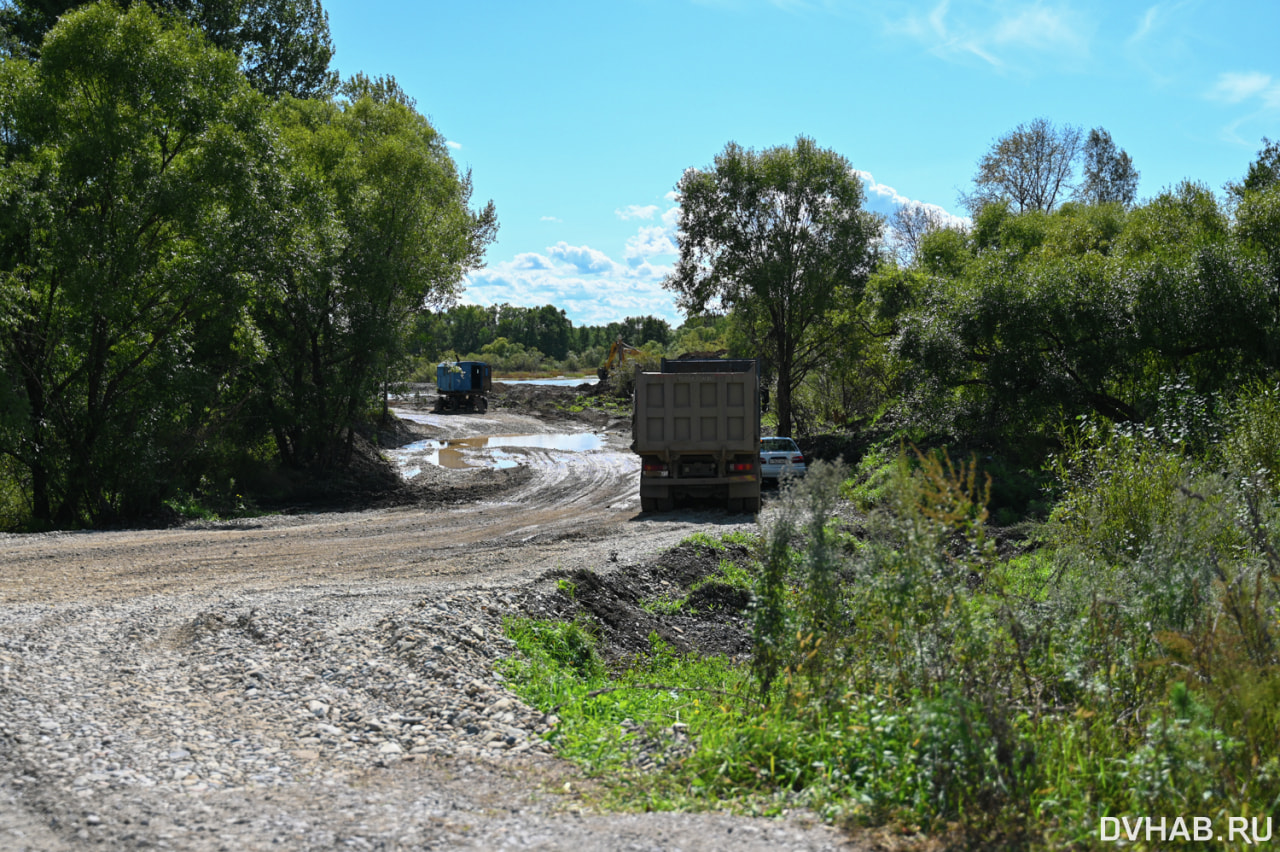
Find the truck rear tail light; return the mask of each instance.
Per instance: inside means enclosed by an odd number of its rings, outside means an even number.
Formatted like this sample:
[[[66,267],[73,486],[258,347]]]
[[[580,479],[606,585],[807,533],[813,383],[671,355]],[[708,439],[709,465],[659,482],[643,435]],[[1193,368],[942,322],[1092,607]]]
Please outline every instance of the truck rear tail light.
[[[667,463],[659,461],[645,461],[642,465],[642,474],[646,476],[657,477],[665,477],[669,476],[669,469]]]
[[[737,461],[729,463],[729,473],[748,473],[754,470],[755,461]]]

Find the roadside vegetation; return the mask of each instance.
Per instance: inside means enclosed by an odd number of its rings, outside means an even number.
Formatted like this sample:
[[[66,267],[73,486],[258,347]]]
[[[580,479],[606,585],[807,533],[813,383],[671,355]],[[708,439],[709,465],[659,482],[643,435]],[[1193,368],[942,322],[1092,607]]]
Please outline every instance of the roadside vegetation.
[[[1254,435],[1280,424],[1257,413],[1274,402],[1266,395],[1241,401],[1238,424],[1213,451],[1198,457],[1159,437],[1079,425],[1066,440],[1072,448],[1057,459],[1061,499],[1047,520],[1034,526],[1037,546],[1003,552],[986,507],[990,484],[972,462],[954,462],[946,454],[909,451],[894,461],[888,480],[856,521],[841,520],[833,513],[857,475],[821,462],[785,491],[778,510],[752,546],[748,582],[752,591],[750,659],[676,654],[654,635],[649,652],[610,667],[601,662],[592,621],[509,623],[521,654],[505,670],[522,697],[560,718],[552,740],[562,753],[607,782],[612,803],[627,808],[725,808],[767,814],[803,804],[835,822],[910,837],[924,832],[956,848],[1103,848],[1098,821],[1104,816],[1209,817],[1220,829],[1236,816],[1275,817],[1280,796],[1278,577],[1275,489],[1254,461]],[[655,601],[650,606],[679,609],[679,599]],[[1237,848],[1237,844],[1207,842],[1202,848]]]

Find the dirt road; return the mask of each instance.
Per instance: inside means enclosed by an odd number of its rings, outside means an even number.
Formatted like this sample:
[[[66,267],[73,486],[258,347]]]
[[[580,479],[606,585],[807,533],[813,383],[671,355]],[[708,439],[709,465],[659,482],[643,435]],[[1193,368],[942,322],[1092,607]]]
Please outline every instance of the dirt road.
[[[600,422],[594,449],[570,451],[534,446],[501,448],[502,469],[447,470],[422,462],[430,447],[402,452],[397,461],[430,492],[486,496],[456,505],[271,517],[177,528],[0,537],[0,848],[20,850],[463,849],[843,849],[839,834],[801,819],[777,822],[716,815],[596,814],[589,807],[591,784],[547,753],[539,734],[550,722],[506,693],[492,662],[511,651],[500,624],[514,593],[556,568],[622,571],[698,530],[723,531],[751,521],[717,512],[656,518],[640,515],[627,433]],[[415,414],[425,438],[581,432],[563,421],[492,409],[487,416],[443,418]],[[492,448],[472,451],[472,458],[495,460]]]

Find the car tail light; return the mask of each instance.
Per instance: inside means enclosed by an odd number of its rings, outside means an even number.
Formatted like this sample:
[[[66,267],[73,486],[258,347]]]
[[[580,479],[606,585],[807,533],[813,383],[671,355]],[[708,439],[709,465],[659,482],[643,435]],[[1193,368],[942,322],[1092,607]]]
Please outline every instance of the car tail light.
[[[669,476],[669,468],[667,463],[659,461],[645,461],[642,465],[642,474],[646,476],[659,477],[665,477]]]
[[[804,459],[803,455],[796,455],[791,458],[791,462],[799,464],[800,463],[804,463]]]

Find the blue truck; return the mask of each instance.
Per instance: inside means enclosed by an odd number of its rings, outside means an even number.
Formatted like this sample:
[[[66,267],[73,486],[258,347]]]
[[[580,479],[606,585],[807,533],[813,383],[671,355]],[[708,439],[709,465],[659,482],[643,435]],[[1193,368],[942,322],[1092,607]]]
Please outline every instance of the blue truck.
[[[484,413],[487,409],[487,398],[485,394],[491,390],[492,380],[492,368],[488,363],[476,361],[446,362],[439,363],[437,370],[437,397],[433,410],[437,413],[471,412]]]

